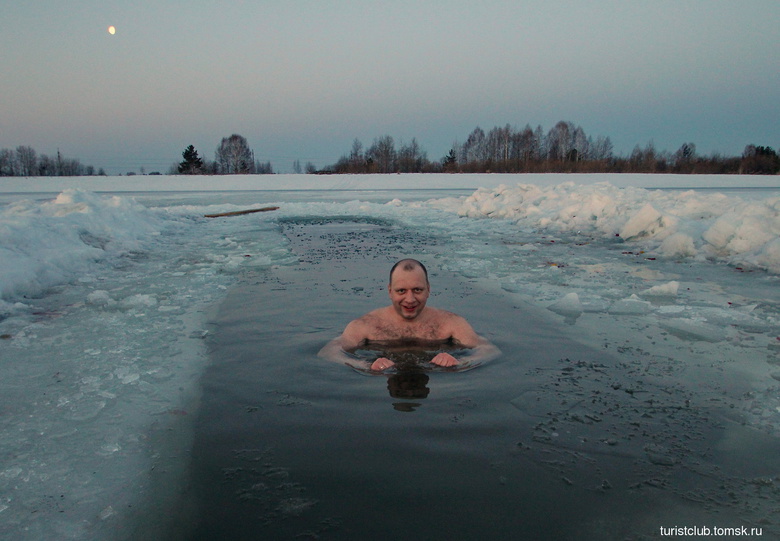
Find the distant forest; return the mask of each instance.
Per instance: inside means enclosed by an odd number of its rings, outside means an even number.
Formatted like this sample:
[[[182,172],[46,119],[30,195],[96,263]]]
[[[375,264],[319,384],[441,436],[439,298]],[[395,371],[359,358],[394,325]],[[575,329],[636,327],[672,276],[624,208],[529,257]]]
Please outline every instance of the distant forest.
[[[15,150],[5,149],[0,149],[0,176],[81,176],[106,175],[102,168],[96,172],[94,166],[85,166],[77,159],[70,159],[63,157],[59,151],[56,156],[52,157],[44,154],[39,155],[31,146],[18,146]]]
[[[657,150],[652,142],[643,147],[637,145],[629,156],[615,156],[610,138],[588,136],[582,128],[570,122],[560,121],[547,132],[539,125],[535,130],[529,125],[519,130],[509,126],[493,128],[487,132],[477,126],[462,143],[455,143],[449,153],[439,161],[430,161],[416,139],[397,148],[392,137],[388,135],[374,139],[370,147],[366,148],[356,138],[350,151],[342,156],[336,163],[317,172],[322,173],[398,173],[421,172],[480,173],[670,173],[697,174],[777,174],[780,170],[780,158],[771,147],[748,144],[740,157],[732,157],[715,154],[708,156],[698,156],[695,143],[685,143],[674,152]]]
[[[684,143],[674,152],[659,150],[649,141],[643,148],[638,144],[628,156],[615,155],[610,137],[587,135],[581,127],[567,121],[560,121],[547,132],[540,125],[533,129],[530,125],[517,129],[509,125],[493,128],[487,132],[477,126],[462,143],[455,142],[446,156],[432,161],[415,138],[397,147],[394,138],[388,135],[376,138],[367,148],[356,138],[350,149],[335,164],[320,168],[309,162],[303,168],[298,160],[293,163],[294,173],[329,174],[419,173],[669,173],[696,174],[761,174],[772,175],[780,173],[780,158],[772,147],[747,144],[741,156],[699,155],[694,143]],[[202,158],[192,144],[182,151],[182,160],[173,164],[166,174],[203,175],[230,174],[274,174],[271,163],[258,161],[243,135],[234,134],[222,139],[213,161]],[[58,151],[55,157],[39,154],[30,146],[19,146],[14,150],[0,148],[0,176],[78,176],[105,175],[105,170],[83,165],[76,159],[65,159]]]

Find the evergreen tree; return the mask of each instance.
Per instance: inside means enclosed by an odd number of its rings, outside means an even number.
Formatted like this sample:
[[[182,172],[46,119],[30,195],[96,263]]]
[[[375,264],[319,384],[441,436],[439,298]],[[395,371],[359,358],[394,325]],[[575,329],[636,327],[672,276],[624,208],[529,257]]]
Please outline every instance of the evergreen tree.
[[[182,153],[184,160],[179,164],[178,169],[179,173],[188,175],[197,174],[201,174],[203,169],[203,161],[198,155],[197,149],[196,151],[193,145],[189,145]]]
[[[457,172],[458,166],[457,155],[454,148],[450,150],[449,154],[445,156],[442,160],[443,170],[449,173],[453,172]]]

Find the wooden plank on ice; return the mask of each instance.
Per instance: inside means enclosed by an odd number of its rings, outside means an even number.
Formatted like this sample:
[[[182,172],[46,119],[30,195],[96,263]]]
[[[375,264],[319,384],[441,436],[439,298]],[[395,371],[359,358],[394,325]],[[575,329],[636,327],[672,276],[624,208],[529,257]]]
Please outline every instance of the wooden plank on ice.
[[[207,218],[226,217],[235,216],[250,214],[260,212],[264,212],[273,211],[279,209],[278,205],[271,207],[267,207],[256,209],[252,209],[213,214],[203,215]]]

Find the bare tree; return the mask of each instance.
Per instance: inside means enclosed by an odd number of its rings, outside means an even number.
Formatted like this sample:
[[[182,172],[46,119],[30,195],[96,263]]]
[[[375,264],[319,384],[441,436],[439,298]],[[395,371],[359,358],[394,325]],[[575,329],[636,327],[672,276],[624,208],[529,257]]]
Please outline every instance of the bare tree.
[[[572,138],[575,127],[571,122],[560,121],[547,133],[548,158],[551,160],[563,161],[569,158],[569,154],[572,148]]]
[[[363,173],[367,172],[366,156],[364,155],[362,142],[359,139],[355,138],[352,145],[350,152],[346,160],[346,172],[351,173]]]
[[[421,172],[425,163],[427,162],[427,154],[423,151],[415,138],[414,137],[409,145],[402,145],[398,153],[398,171],[404,173]]]
[[[507,163],[511,152],[510,148],[512,129],[508,123],[505,127],[495,127],[488,132],[485,143],[485,160],[494,163]]]
[[[486,136],[484,130],[477,126],[468,137],[461,149],[461,163],[464,164],[485,163],[486,159]]]
[[[546,143],[546,138],[542,126],[539,124],[534,132],[535,145],[536,149],[536,155],[533,159],[540,160],[546,159],[548,155],[548,151]]]
[[[522,132],[516,135],[513,153],[513,157],[517,163],[521,163],[527,167],[528,163],[533,160],[538,160],[539,156],[539,144],[530,125],[526,125]]]
[[[387,135],[374,140],[372,146],[368,149],[367,154],[368,158],[376,165],[377,172],[382,173],[393,173],[396,169],[396,162],[397,156],[394,141],[392,136]]]
[[[216,150],[216,159],[217,169],[219,174],[250,174],[254,172],[254,157],[253,152],[249,149],[246,138],[238,134],[234,134],[229,137],[223,138],[219,146]]]
[[[675,167],[676,167],[681,171],[689,172],[692,167],[691,167],[696,157],[696,147],[694,143],[683,143],[679,149],[675,153],[673,157]]]
[[[581,127],[577,126],[572,135],[572,149],[570,152],[570,157],[572,157],[574,161],[579,161],[585,159],[589,154],[589,144],[588,139],[584,131]]]
[[[590,143],[590,158],[597,161],[608,160],[613,157],[613,145],[610,138],[599,136],[594,143]]]
[[[16,160],[18,167],[18,175],[23,176],[34,176],[37,172],[37,155],[35,150],[29,146],[18,146],[16,150]]]
[[[14,152],[8,149],[2,149],[0,152],[0,176],[16,176],[16,157]]]
[[[62,176],[83,176],[85,173],[85,169],[78,159],[61,159],[59,164],[60,168],[59,174]]]
[[[38,164],[38,175],[43,176],[55,176],[57,173],[57,165],[56,161],[48,156],[49,155],[42,154],[39,159]]]

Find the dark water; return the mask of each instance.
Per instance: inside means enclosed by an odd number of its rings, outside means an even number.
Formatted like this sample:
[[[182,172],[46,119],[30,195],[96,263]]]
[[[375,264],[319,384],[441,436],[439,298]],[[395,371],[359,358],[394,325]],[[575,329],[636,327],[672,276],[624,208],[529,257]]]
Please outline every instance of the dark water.
[[[213,322],[212,363],[204,377],[202,406],[196,429],[191,485],[198,511],[181,530],[189,540],[345,539],[349,540],[556,539],[564,540],[659,539],[661,526],[761,527],[766,540],[776,526],[778,506],[776,438],[750,431],[728,417],[727,401],[707,390],[706,381],[687,383],[674,359],[662,364],[638,352],[591,350],[565,337],[565,327],[530,305],[508,302],[500,293],[436,269],[436,255],[448,249],[438,239],[381,222],[358,219],[287,220],[282,225],[301,263],[250,276],[231,292]],[[390,265],[401,256],[417,257],[429,265],[433,290],[430,304],[460,313],[504,351],[500,359],[466,372],[414,371],[394,376],[369,376],[318,358],[316,352],[354,317],[386,303],[385,285]]]

